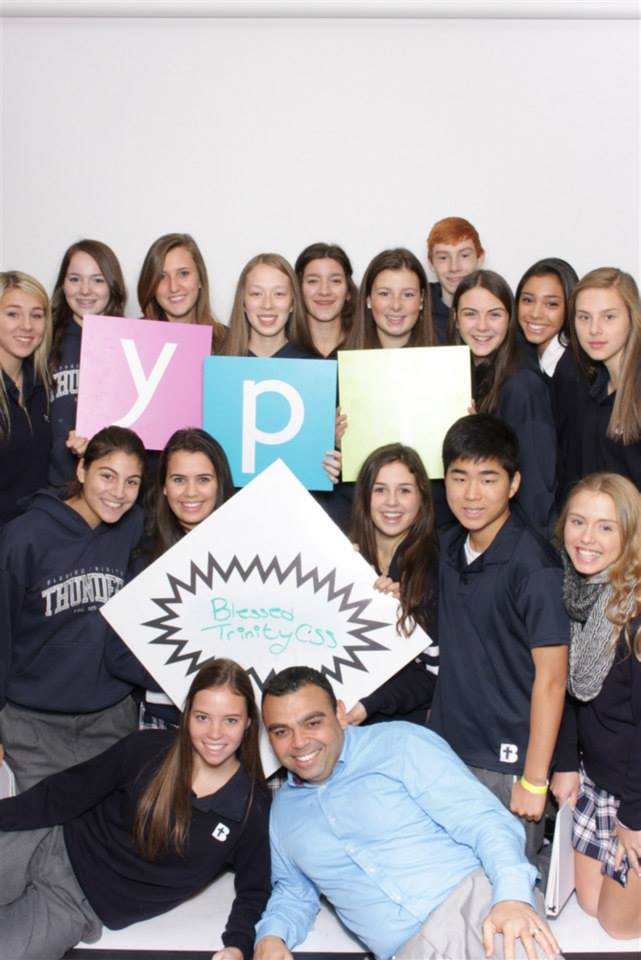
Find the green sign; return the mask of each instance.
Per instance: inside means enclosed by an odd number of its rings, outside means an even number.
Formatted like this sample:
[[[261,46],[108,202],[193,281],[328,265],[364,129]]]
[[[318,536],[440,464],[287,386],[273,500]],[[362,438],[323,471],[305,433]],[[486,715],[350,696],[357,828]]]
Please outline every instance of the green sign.
[[[431,479],[443,478],[441,449],[444,436],[452,423],[468,413],[472,401],[470,352],[467,346],[425,348],[369,349],[338,352],[339,390],[341,411],[348,416],[348,427],[342,442],[342,475],[344,480],[354,481],[362,463],[373,450],[387,443],[398,442],[415,448],[421,457]]]

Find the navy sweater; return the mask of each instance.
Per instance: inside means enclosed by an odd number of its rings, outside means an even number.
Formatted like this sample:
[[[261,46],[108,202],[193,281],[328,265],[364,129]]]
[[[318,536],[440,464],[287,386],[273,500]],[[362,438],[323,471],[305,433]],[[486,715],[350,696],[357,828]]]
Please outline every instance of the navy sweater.
[[[627,445],[606,436],[616,394],[608,394],[609,375],[604,364],[599,364],[594,381],[590,384],[580,375],[562,377],[555,384],[555,408],[557,419],[562,420],[559,431],[560,453],[560,499],[564,498],[575,481],[588,474],[597,471],[610,471],[624,475],[641,490],[641,441]]]
[[[447,345],[448,341],[447,333],[450,313],[450,308],[442,301],[442,290],[440,282],[430,282],[430,292],[432,312],[432,319],[435,337],[435,341],[437,345]]]
[[[641,663],[633,654],[629,654],[625,642],[619,639],[614,662],[597,697],[585,703],[567,695],[563,718],[558,738],[555,757],[555,769],[559,771],[577,771],[581,761],[590,778],[600,787],[620,799],[619,818],[630,829],[641,830]],[[630,636],[632,640],[641,625],[641,616],[630,623]]]
[[[81,339],[82,329],[78,323],[71,319],[62,337],[60,360],[56,370],[52,373],[53,391],[51,407],[52,442],[49,469],[49,483],[55,487],[60,487],[75,477],[77,458],[65,445],[69,431],[75,428],[76,416]]]
[[[35,495],[26,513],[7,524],[0,534],[0,707],[8,700],[25,708],[66,713],[89,713],[114,705],[130,692],[131,686],[111,676],[104,663],[105,639],[111,628],[100,614],[100,605],[123,586],[129,555],[142,534],[142,510],[135,505],[114,525],[102,523],[95,529],[53,492],[44,490]]]
[[[0,370],[8,400],[9,431],[3,430],[0,439],[0,526],[20,514],[17,502],[47,484],[47,475],[51,437],[51,431],[46,390],[42,383],[35,379],[33,366],[29,360],[23,363],[23,394],[24,406],[20,404],[19,393],[14,381]]]
[[[404,720],[424,725],[433,699],[439,664],[438,631],[438,566],[434,567],[426,584],[423,611],[427,632],[432,644],[369,695],[361,700],[368,714],[366,723],[396,720]],[[395,553],[389,571],[390,578],[396,582],[400,582],[400,571]]]
[[[235,870],[236,896],[222,937],[224,945],[238,947],[247,960],[251,959],[255,927],[270,894],[270,863],[268,833],[268,798],[260,787],[253,789],[249,775],[241,767],[221,789],[209,796],[192,799],[191,822],[183,857],[170,848],[152,862],[143,859],[134,847],[132,832],[138,801],[176,735],[174,731],[145,730],[133,733],[96,757],[49,777],[17,797],[0,801],[0,830],[26,830],[63,824],[65,844],[76,878],[95,912],[107,927],[115,929],[164,913],[199,892],[228,867]]]

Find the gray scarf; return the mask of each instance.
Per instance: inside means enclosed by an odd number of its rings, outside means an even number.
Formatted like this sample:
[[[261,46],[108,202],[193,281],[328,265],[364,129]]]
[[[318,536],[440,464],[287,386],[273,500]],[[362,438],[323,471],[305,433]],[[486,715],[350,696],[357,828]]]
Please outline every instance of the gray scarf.
[[[563,599],[566,610],[571,620],[571,641],[569,657],[568,691],[580,701],[590,701],[598,695],[614,660],[615,646],[612,642],[614,626],[607,616],[607,610],[613,595],[606,570],[587,578],[576,571],[563,548],[561,554],[565,570],[563,590]]]

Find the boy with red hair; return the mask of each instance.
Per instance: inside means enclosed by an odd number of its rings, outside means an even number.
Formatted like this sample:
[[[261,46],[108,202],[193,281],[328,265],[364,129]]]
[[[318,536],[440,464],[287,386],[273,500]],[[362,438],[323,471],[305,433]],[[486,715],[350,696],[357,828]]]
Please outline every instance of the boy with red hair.
[[[459,217],[448,217],[433,224],[427,239],[428,257],[429,268],[437,275],[437,282],[430,283],[433,323],[438,344],[446,344],[449,315],[453,295],[459,283],[465,276],[482,267],[484,260],[484,251],[477,231],[469,221]]]

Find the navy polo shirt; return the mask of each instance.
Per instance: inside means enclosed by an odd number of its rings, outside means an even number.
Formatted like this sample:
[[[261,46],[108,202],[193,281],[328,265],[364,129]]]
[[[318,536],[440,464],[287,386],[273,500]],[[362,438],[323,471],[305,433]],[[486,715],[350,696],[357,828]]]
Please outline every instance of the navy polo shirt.
[[[563,572],[559,554],[528,523],[515,507],[510,516],[486,551],[468,566],[463,547],[468,532],[460,524],[442,536],[439,569],[439,622],[440,668],[430,724],[467,764],[503,773],[522,774],[529,737],[530,700],[535,673],[531,650],[541,646],[569,645],[569,621],[561,600]]]

